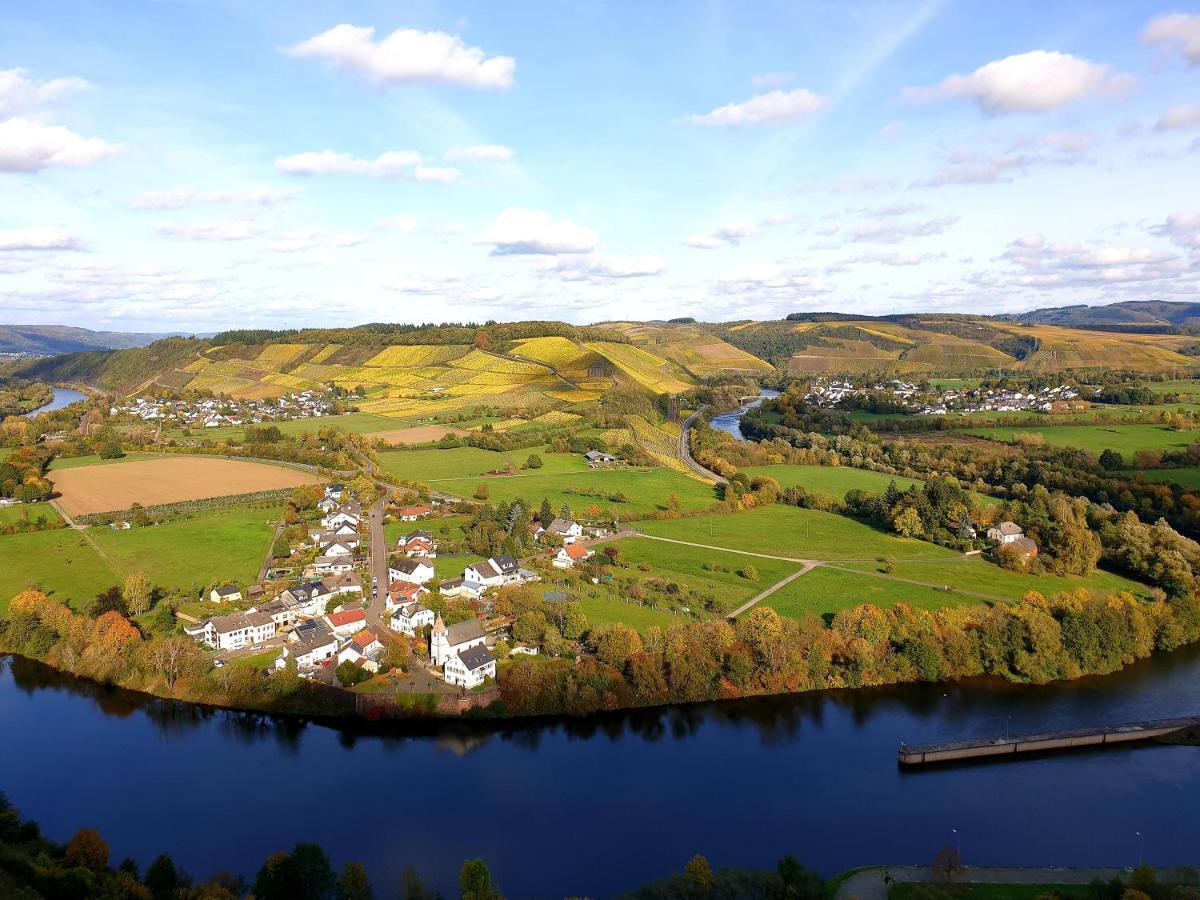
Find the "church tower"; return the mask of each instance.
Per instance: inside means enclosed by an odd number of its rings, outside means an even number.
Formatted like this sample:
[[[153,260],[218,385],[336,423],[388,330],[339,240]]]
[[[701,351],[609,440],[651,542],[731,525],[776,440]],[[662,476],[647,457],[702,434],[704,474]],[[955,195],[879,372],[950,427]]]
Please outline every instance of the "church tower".
[[[450,655],[450,649],[448,639],[448,631],[439,612],[436,618],[430,634],[430,660],[435,665],[441,665]]]

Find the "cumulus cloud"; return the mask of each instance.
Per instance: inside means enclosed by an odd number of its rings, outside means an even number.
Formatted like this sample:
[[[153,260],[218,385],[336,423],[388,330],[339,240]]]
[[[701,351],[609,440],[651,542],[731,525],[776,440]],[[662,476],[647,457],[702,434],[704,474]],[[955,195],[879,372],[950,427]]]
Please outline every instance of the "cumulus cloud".
[[[547,270],[563,280],[599,283],[628,279],[657,276],[666,271],[666,264],[660,257],[652,255],[634,256],[608,256],[596,254],[590,254],[585,256],[574,256],[559,259]]]
[[[1055,130],[1040,136],[1039,143],[1054,148],[1064,153],[1075,154],[1086,152],[1093,144],[1095,137],[1090,131],[1075,131]]]
[[[688,116],[685,121],[697,126],[733,128],[790,121],[816,113],[826,105],[826,100],[818,94],[803,88],[788,91],[776,90],[755,96],[745,101],[729,103],[704,114]]]
[[[929,252],[881,251],[860,253],[840,260],[833,266],[835,270],[857,265],[866,264],[882,265],[892,267],[905,267],[922,265],[943,258],[945,254]]]
[[[315,226],[284,231],[274,235],[267,248],[271,251],[279,253],[291,253],[320,251],[358,246],[368,241],[370,236],[357,232],[337,232]]]
[[[81,250],[84,246],[82,241],[65,228],[51,227],[37,227],[18,229],[0,229],[0,252],[29,251],[41,252],[48,251]]]
[[[413,150],[394,150],[385,152],[374,159],[359,158],[347,153],[327,149],[320,151],[311,151],[278,158],[275,162],[276,170],[286,174],[305,176],[323,176],[353,174],[382,178],[411,177],[413,169],[421,163],[421,155]]]
[[[399,29],[376,41],[374,28],[340,24],[324,32],[289,48],[285,52],[296,58],[315,58],[354,72],[373,84],[448,84],[477,89],[505,90],[513,86],[516,64],[513,58],[506,56],[487,56],[481,48],[467,46],[460,37],[442,32]]]
[[[186,185],[172,190],[144,192],[133,199],[133,206],[138,209],[159,211],[180,209],[203,204],[222,204],[257,207],[271,207],[288,203],[296,196],[297,191],[289,189],[264,188],[239,191],[199,191]]]
[[[1167,238],[1176,245],[1193,251],[1200,250],[1200,212],[1192,211],[1181,211],[1170,214],[1164,222],[1150,228],[1151,233]]]
[[[778,263],[766,263],[739,269],[718,278],[713,284],[714,293],[735,296],[754,296],[766,294],[775,295],[773,299],[799,299],[832,293],[835,286],[812,268]]]
[[[1074,243],[1051,243],[1038,233],[1013,240],[1001,258],[1014,265],[1019,272],[1007,280],[1008,284],[1016,287],[1044,289],[1106,286],[1172,280],[1189,273],[1188,263],[1176,254],[1151,248],[1114,246],[1090,247]]]
[[[19,115],[37,110],[57,101],[68,94],[89,88],[89,83],[83,79],[74,77],[61,78],[44,81],[36,81],[30,78],[24,68],[0,70],[0,119]]]
[[[594,232],[569,220],[555,220],[545,211],[512,207],[502,211],[495,220],[472,239],[475,244],[492,244],[492,255],[549,255],[586,253],[592,251],[598,242]]]
[[[1200,128],[1200,106],[1192,105],[1177,105],[1166,110],[1159,118],[1156,124],[1156,129],[1160,131],[1195,129]]]
[[[789,224],[795,221],[795,216],[789,213],[776,213],[757,220],[741,219],[727,223],[709,231],[691,235],[683,241],[684,246],[708,250],[737,245],[743,240],[759,237],[768,228]]]
[[[161,236],[174,239],[192,241],[240,241],[256,238],[268,232],[270,228],[262,223],[249,220],[230,220],[224,221],[181,223],[164,223],[158,226],[157,233]]]
[[[1173,13],[1156,17],[1145,28],[1141,37],[1143,43],[1177,53],[1191,66],[1200,65],[1200,14]]]
[[[451,149],[447,154],[447,159],[451,161],[457,161],[461,160],[499,162],[511,160],[515,154],[513,150],[506,146],[493,144],[469,146]]]
[[[1109,66],[1061,52],[1038,50],[1010,56],[989,63],[968,74],[953,74],[933,86],[905,88],[901,96],[905,101],[922,104],[957,98],[973,100],[987,115],[1019,112],[1041,112],[1058,108],[1089,97],[1122,95],[1135,84],[1134,76],[1116,72]]]
[[[65,127],[47,124],[24,118],[12,118],[0,122],[0,172],[19,172],[30,173],[54,166],[78,167],[86,166],[121,153],[120,147],[96,138],[85,138]]]
[[[450,184],[455,182],[461,177],[461,172],[457,169],[450,167],[438,167],[417,165],[413,170],[412,176],[415,181],[429,183]]]
[[[914,186],[934,188],[950,185],[974,185],[1010,181],[1014,172],[1022,170],[1034,162],[1031,157],[1011,152],[990,156],[982,155],[966,148],[958,148],[951,155],[950,161],[931,177],[915,182]]]
[[[880,243],[897,243],[908,238],[941,234],[959,220],[957,216],[946,216],[919,221],[908,221],[893,217],[883,217],[865,220],[849,228],[846,233],[847,239],[857,242]]]

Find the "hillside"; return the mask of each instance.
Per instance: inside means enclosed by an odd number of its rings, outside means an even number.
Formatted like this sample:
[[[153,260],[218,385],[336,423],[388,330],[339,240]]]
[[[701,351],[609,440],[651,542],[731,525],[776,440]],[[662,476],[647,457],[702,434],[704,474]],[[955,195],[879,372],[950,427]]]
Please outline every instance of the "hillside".
[[[1081,328],[1152,333],[1200,334],[1200,303],[1173,301],[1127,301],[1104,306],[1079,305],[1064,307],[1038,309],[1010,317],[1012,321],[1034,324],[1050,324]]]
[[[68,326],[0,325],[0,353],[22,353],[32,355],[52,355],[92,350],[124,349],[144,346],[169,336],[165,334],[98,331]]]

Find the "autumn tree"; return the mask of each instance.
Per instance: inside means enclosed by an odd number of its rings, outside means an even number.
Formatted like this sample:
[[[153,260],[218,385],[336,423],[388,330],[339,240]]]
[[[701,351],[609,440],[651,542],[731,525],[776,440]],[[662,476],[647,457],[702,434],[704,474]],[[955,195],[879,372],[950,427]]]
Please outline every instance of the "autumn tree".
[[[123,591],[124,600],[130,615],[135,616],[141,615],[150,609],[153,587],[150,577],[145,572],[134,572],[127,577]]]
[[[359,862],[348,862],[343,868],[336,887],[336,900],[372,900],[373,892],[365,866]]]
[[[109,846],[94,829],[85,828],[78,831],[67,844],[65,850],[66,858],[75,865],[94,870],[104,869],[108,865],[109,853]]]
[[[465,861],[460,871],[459,886],[463,900],[495,900],[500,897],[499,891],[493,886],[490,870],[482,859],[474,859]]]

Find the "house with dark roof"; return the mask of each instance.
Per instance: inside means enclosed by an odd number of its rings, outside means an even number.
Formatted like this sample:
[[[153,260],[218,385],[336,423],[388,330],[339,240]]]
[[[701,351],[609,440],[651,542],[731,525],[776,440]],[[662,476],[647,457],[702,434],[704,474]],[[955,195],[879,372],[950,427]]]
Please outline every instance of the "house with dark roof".
[[[436,617],[434,612],[416,600],[399,604],[395,608],[389,621],[389,627],[393,630],[411,637],[416,636],[418,630],[424,627],[434,625]]]
[[[485,645],[486,637],[484,629],[478,620],[473,618],[447,627],[439,614],[435,620],[430,636],[430,659],[434,666],[442,666],[447,660],[461,652],[475,646]]]
[[[425,557],[416,557],[396,560],[389,565],[389,582],[405,581],[417,584],[424,584],[434,577],[435,569]]]
[[[496,661],[494,656],[485,645],[479,644],[458,652],[445,661],[443,668],[445,682],[449,684],[471,689],[483,684],[487,678],[494,678],[496,673]]]
[[[218,603],[227,602],[240,602],[242,599],[242,594],[239,588],[233,584],[228,584],[215,588],[211,591],[209,597],[210,601]]]
[[[559,539],[565,544],[572,543],[582,535],[583,529],[578,523],[570,519],[556,518],[546,528],[546,533]]]

